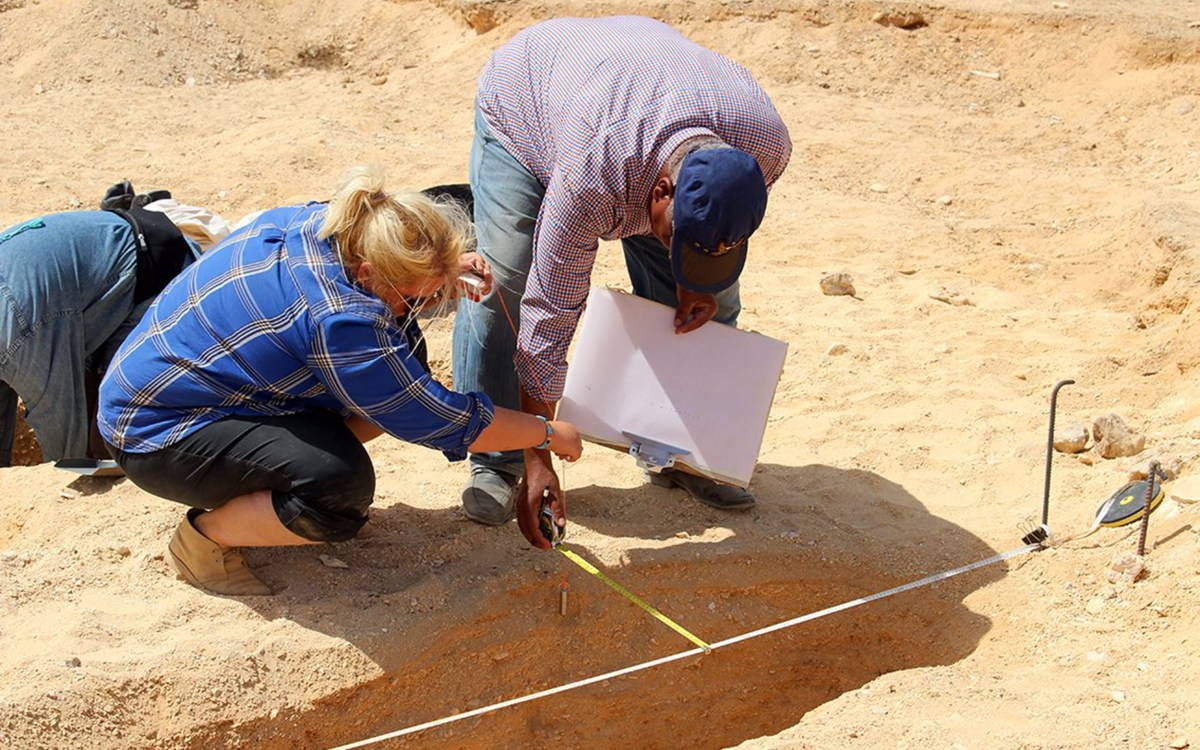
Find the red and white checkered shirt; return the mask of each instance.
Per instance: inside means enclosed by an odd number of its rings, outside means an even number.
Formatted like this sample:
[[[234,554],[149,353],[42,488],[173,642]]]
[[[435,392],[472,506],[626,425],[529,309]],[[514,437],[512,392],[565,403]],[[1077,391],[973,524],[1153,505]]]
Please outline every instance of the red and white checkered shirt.
[[[669,26],[649,18],[628,16],[598,19],[555,19],[528,27],[495,52],[479,77],[477,103],[491,134],[542,183],[546,190],[534,235],[533,262],[521,308],[516,364],[523,390],[544,401],[559,401],[565,382],[567,349],[585,304],[599,238],[610,240],[651,233],[647,204],[654,181],[675,147],[691,137],[712,134],[755,157],[769,187],[781,176],[792,151],[787,126],[750,73],[736,63],[687,39]]]

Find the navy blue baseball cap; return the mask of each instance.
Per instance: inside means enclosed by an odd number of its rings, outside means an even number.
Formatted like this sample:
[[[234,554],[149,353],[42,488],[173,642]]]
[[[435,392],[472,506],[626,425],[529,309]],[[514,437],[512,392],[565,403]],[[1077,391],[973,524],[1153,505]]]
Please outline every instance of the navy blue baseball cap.
[[[767,198],[765,179],[755,159],[744,151],[730,147],[694,151],[686,157],[680,170],[674,193],[671,263],[674,278],[681,287],[695,292],[712,293],[722,291],[736,282],[745,264],[749,236],[759,227],[765,213]]]

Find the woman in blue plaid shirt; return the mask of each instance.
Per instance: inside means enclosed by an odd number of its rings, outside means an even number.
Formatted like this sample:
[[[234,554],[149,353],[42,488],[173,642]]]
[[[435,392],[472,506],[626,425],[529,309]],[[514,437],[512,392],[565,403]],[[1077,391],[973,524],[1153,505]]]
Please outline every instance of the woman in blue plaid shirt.
[[[101,385],[99,428],[113,455],[132,481],[148,492],[191,506],[168,546],[169,560],[182,579],[211,592],[230,595],[269,594],[271,590],[246,567],[237,547],[304,544],[352,539],[365,522],[375,489],[375,471],[362,443],[382,433],[442,451],[451,460],[462,460],[470,452],[546,447],[572,461],[581,454],[581,441],[574,426],[495,406],[485,393],[456,393],[434,381],[415,353],[421,341],[414,317],[421,309],[458,296],[458,275],[471,270],[484,277],[481,294],[491,290],[491,270],[470,249],[472,226],[460,206],[419,195],[386,194],[378,169],[356,167],[329,204],[315,203],[268,210],[224,240],[166,288],[118,352]]]

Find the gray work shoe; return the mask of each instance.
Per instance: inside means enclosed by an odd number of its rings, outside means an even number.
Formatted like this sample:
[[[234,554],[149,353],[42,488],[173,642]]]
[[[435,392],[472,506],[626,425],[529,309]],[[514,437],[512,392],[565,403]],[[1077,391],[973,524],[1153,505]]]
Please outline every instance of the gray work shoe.
[[[515,477],[486,467],[474,466],[463,489],[462,502],[467,518],[486,525],[503,525],[512,518],[519,483]]]
[[[738,510],[753,507],[756,502],[754,496],[747,490],[734,486],[722,484],[708,478],[670,469],[666,469],[660,472],[647,472],[651,485],[662,487],[678,487],[683,489],[694,498],[703,503],[712,507],[724,510]]]

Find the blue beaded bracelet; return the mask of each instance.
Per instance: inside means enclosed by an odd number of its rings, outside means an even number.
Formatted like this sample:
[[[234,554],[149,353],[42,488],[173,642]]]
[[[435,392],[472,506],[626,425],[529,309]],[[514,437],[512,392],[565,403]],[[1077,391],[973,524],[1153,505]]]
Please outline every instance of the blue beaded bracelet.
[[[544,450],[549,447],[553,434],[553,429],[546,418],[540,415],[534,415],[545,425],[545,438],[542,443],[534,447],[535,450]]]

